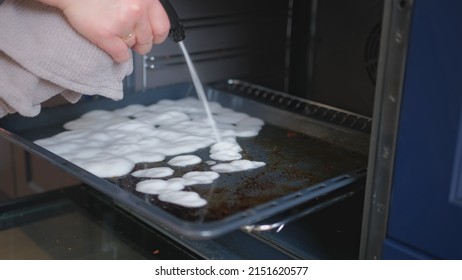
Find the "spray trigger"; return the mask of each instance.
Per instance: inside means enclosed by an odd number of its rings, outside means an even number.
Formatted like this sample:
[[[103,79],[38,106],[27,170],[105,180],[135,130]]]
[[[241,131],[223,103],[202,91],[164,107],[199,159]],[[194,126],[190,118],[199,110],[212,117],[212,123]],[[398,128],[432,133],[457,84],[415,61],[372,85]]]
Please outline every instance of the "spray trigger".
[[[169,0],[159,0],[160,2],[163,6],[169,18],[170,23],[170,27],[169,36],[172,39],[176,42],[179,42],[184,40],[185,38],[185,34],[183,25],[176,12],[171,4]]]

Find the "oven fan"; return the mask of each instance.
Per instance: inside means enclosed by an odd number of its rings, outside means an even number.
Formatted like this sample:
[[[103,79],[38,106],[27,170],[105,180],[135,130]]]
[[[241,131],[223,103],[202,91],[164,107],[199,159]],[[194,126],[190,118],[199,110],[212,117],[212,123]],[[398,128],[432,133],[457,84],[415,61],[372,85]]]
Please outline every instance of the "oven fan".
[[[370,33],[367,40],[365,47],[365,58],[364,56],[365,61],[366,71],[371,82],[375,85],[377,76],[378,62],[380,47],[381,25],[381,23],[377,23],[374,27]]]

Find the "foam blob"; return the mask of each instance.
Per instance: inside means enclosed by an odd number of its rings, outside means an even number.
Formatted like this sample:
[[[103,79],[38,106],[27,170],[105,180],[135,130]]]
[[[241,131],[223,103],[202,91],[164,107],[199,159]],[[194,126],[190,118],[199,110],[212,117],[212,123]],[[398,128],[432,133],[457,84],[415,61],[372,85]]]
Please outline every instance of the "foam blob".
[[[105,155],[104,154],[100,154],[90,159],[67,158],[69,161],[73,162],[78,166],[99,177],[109,178],[110,177],[116,177],[120,174],[126,174],[131,171],[134,165],[132,162],[122,157],[115,157],[109,154]],[[101,162],[105,162],[105,164],[101,164]]]
[[[206,200],[200,197],[198,193],[189,191],[188,192],[184,191],[178,191],[174,192],[171,192],[161,193],[158,197],[159,200],[166,202],[172,203],[186,207],[193,208],[206,206],[207,202]]]
[[[185,187],[180,180],[175,180],[152,179],[150,179],[152,180],[147,180],[139,182],[136,186],[136,190],[139,192],[150,194],[158,194],[182,190]]]
[[[182,156],[178,156],[171,159],[167,162],[170,165],[175,166],[179,166],[183,167],[185,166],[197,164],[201,162],[203,160],[199,157],[194,155],[180,155]]]
[[[219,173],[229,173],[247,170],[258,168],[267,165],[263,162],[252,161],[246,160],[237,160],[229,163],[220,163],[215,165],[211,167],[212,170]]]
[[[231,140],[227,139],[227,141],[224,141],[218,142],[212,145],[210,149],[210,153],[225,151],[241,152],[242,150],[242,148],[238,145],[236,141]]]
[[[237,160],[242,158],[242,156],[240,153],[229,150],[222,150],[224,151],[219,151],[214,153],[210,155],[210,158],[214,160],[224,161],[228,161]]]
[[[206,184],[210,184],[216,179],[220,176],[217,172],[209,171],[194,171],[184,174],[182,178],[185,180],[185,185]]]
[[[171,176],[174,172],[175,171],[170,168],[166,167],[155,167],[157,168],[152,168],[134,171],[131,175],[135,177],[157,178],[161,178]]]
[[[239,153],[243,150],[242,149],[237,143],[234,139],[225,139],[227,140],[223,141],[213,144],[210,149],[210,158],[214,160],[223,161],[228,161],[237,160],[242,158],[242,155]]]

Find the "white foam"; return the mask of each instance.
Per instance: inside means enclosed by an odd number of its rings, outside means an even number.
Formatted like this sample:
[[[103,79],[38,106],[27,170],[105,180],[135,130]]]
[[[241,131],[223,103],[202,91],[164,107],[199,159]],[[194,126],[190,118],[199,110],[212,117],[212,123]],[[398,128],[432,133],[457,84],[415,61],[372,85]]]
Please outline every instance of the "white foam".
[[[139,192],[150,194],[159,194],[169,192],[178,191],[184,189],[185,186],[181,181],[175,180],[151,179],[150,180],[146,180],[139,182],[136,186],[136,190]]]
[[[135,177],[158,178],[160,178],[167,177],[173,175],[174,171],[173,169],[166,167],[155,167],[157,168],[153,168],[138,170],[132,173],[131,175]]]
[[[173,158],[167,163],[172,166],[183,167],[205,161],[212,171],[193,172],[187,173],[181,178],[172,178],[168,180],[157,179],[137,187],[137,191],[155,194],[181,190],[187,185],[210,184],[219,177],[219,173],[234,172],[261,167],[265,163],[242,160],[242,150],[235,137],[251,137],[257,135],[264,124],[262,120],[223,107],[215,102],[209,102],[210,110],[214,117],[221,141],[217,142],[202,103],[198,99],[189,97],[178,100],[162,100],[155,104],[147,106],[135,104],[114,111],[96,110],[87,113],[75,120],[66,123],[64,127],[68,130],[46,139],[38,139],[35,143],[62,157],[99,177],[105,178],[123,176],[129,174],[137,163],[146,162],[163,162],[167,156]],[[196,205],[186,207],[200,207],[198,205],[205,205],[203,199],[197,199],[196,195],[189,196],[181,193],[183,205]],[[195,155],[186,155],[210,147],[210,160],[206,158],[202,159]],[[143,176],[153,178],[159,178],[172,172],[161,169],[167,173],[146,170],[142,172],[153,172]],[[164,200],[175,203],[171,197]],[[194,197],[193,202],[184,203]]]
[[[105,178],[116,177],[120,174],[128,174],[132,169],[134,163],[122,157],[116,157],[110,154],[99,154],[91,159],[81,159],[70,157],[66,158],[80,167],[97,176]],[[101,163],[104,162],[104,164]]]
[[[227,140],[223,141],[213,144],[210,149],[210,158],[214,160],[223,161],[228,161],[237,160],[242,158],[242,155],[239,153],[243,150],[242,149],[238,143],[233,139],[225,139]]]
[[[141,151],[137,150],[139,151],[134,151],[127,155],[125,157],[133,162],[137,163],[148,162],[160,162],[164,160],[166,156],[157,152],[145,151]]]
[[[237,152],[241,152],[243,150],[242,149],[234,139],[227,139],[224,141],[218,142],[212,145],[210,149],[210,153],[220,152],[225,150]]]
[[[175,166],[179,166],[183,167],[185,166],[197,164],[201,162],[202,160],[201,158],[195,155],[180,155],[182,156],[178,156],[171,159],[167,162],[170,165]]]
[[[215,165],[211,167],[211,171],[212,170],[219,173],[229,173],[247,170],[258,168],[267,165],[263,162],[252,161],[246,160],[238,160],[228,163],[220,163]]]
[[[192,208],[201,207],[205,206],[207,203],[207,201],[199,196],[200,195],[195,192],[189,191],[178,191],[174,192],[171,192],[161,193],[158,197],[159,200],[166,202],[172,203],[186,207]]]
[[[128,120],[128,118],[113,115],[112,118],[101,117],[91,116],[83,117],[79,119],[65,123],[63,128],[70,130],[92,130],[96,131],[100,129],[103,129],[108,126],[113,124],[117,124]],[[99,120],[96,122],[95,124],[95,120]]]
[[[220,176],[217,172],[209,171],[193,171],[185,174],[181,177],[185,180],[185,185],[208,184],[210,184]]]
[[[114,114],[127,117],[132,116],[138,112],[146,110],[146,108],[144,105],[136,104],[132,104],[120,109],[118,109],[113,111]]]
[[[185,121],[187,121],[191,118],[188,115],[182,112],[174,111],[169,111],[158,114],[151,113],[151,116],[148,118],[143,117],[143,120],[146,122],[156,126],[161,126],[163,125],[168,126]],[[139,116],[137,117],[141,117],[143,116]]]
[[[210,156],[211,159],[221,161],[228,161],[237,160],[242,158],[242,156],[240,153],[229,150],[222,150],[224,151],[219,151],[212,154]]]
[[[258,135],[260,130],[260,127],[254,126],[237,126],[234,131],[236,137],[253,137]]]

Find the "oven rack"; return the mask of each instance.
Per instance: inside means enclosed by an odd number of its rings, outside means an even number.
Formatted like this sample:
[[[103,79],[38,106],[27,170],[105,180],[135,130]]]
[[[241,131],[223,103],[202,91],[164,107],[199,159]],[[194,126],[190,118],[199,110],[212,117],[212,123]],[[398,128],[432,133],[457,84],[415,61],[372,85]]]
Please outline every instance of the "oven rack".
[[[298,114],[318,120],[364,132],[371,133],[372,122],[371,118],[317,102],[293,96],[289,94],[239,80],[235,79],[230,79],[214,84],[213,86],[244,97],[249,99],[256,100],[265,104],[290,111],[294,113]]]

